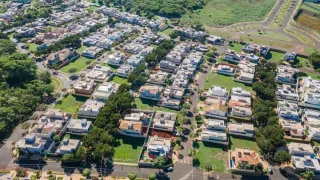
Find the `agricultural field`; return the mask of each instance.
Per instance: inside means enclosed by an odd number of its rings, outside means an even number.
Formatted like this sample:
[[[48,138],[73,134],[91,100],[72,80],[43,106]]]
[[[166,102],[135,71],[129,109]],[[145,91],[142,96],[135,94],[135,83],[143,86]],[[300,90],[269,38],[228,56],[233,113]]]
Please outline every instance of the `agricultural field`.
[[[181,19],[182,23],[186,23],[193,24],[200,23],[206,26],[222,27],[241,22],[260,21],[264,20],[267,15],[274,5],[277,0],[262,0],[264,1],[258,0],[213,0],[208,2],[208,4],[202,9],[191,12],[186,13]]]
[[[316,32],[320,32],[320,13],[315,16],[310,15],[304,12],[301,12],[297,18],[294,20],[298,23],[304,26],[316,31]]]
[[[280,9],[277,13],[273,20],[272,21],[269,26],[271,27],[269,28],[272,28],[277,29],[281,27],[282,23],[285,19],[288,12],[291,8],[293,8],[292,4],[293,4],[295,0],[288,0],[286,1],[281,5]]]

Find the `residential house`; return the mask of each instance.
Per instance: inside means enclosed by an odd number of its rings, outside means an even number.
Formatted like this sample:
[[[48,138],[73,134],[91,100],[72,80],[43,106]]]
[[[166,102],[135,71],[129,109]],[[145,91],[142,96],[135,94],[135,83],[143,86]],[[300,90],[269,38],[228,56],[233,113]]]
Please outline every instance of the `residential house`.
[[[168,73],[166,72],[164,72],[160,70],[150,74],[149,77],[148,81],[154,83],[165,83],[168,76]]]
[[[119,131],[120,129],[120,134],[130,136],[136,137],[140,137],[142,134],[142,122],[138,121],[134,121],[120,120]]]
[[[143,128],[148,128],[151,119],[153,114],[153,112],[145,112],[138,110],[131,110],[129,113],[125,114],[124,119],[121,119],[120,122],[119,129],[121,134],[128,136],[139,137],[146,137],[145,133],[144,135],[143,132]]]
[[[199,45],[195,47],[195,50],[202,52],[208,52],[209,51],[209,47],[207,45],[199,44]]]
[[[126,44],[123,48],[124,51],[128,53],[135,54],[137,54],[142,51],[145,47],[145,46],[140,44],[134,43],[128,43],[130,44]]]
[[[168,156],[171,151],[171,139],[169,138],[164,138],[157,136],[150,136],[148,140],[147,147],[148,154],[152,156],[159,157],[168,157]]]
[[[253,137],[255,133],[254,134],[254,129],[253,124],[237,123],[229,123],[228,126],[229,131],[228,132],[229,134],[234,135],[249,137]]]
[[[113,73],[110,67],[103,66],[99,65],[95,65],[97,66],[94,66],[93,70],[91,71],[87,74],[87,78],[94,80],[95,82],[99,82],[101,83],[107,81],[112,77]]]
[[[207,142],[219,144],[226,145],[230,144],[229,143],[227,133],[227,132],[220,131],[216,131],[210,130],[203,128],[201,132],[201,140]]]
[[[116,52],[113,54],[108,55],[108,57],[106,61],[107,64],[115,66],[120,66],[124,63],[125,59],[125,56],[123,55],[119,52]]]
[[[89,133],[91,131],[92,127],[92,122],[85,119],[71,119],[68,125],[67,126],[67,132],[71,134],[81,135],[85,135]]]
[[[172,113],[166,112],[157,111],[154,116],[152,126],[155,129],[166,131],[173,132],[175,126],[175,122],[177,117],[177,115],[176,113]]]
[[[300,118],[298,111],[294,109],[292,109],[285,107],[282,107],[278,108],[278,116],[282,118],[287,119],[294,121],[299,121],[299,122],[301,121]]]
[[[254,79],[254,73],[249,72],[251,73],[246,72],[243,70],[241,70],[237,77],[236,76],[235,81],[237,81],[248,84],[252,84]]]
[[[242,58],[240,54],[238,54],[233,50],[227,50],[224,55],[223,58],[223,60],[232,62],[237,63],[239,63]]]
[[[241,107],[250,108],[251,106],[251,99],[250,97],[246,97],[234,95],[232,95],[228,103],[228,107],[230,108],[235,107]]]
[[[295,52],[288,52],[284,55],[283,59],[287,61],[294,61],[297,55]]]
[[[231,90],[231,95],[234,95],[242,97],[250,97],[251,99],[251,94],[250,92],[243,89],[239,87],[233,87]]]
[[[245,165],[246,167],[251,166],[257,166],[260,162],[261,164],[262,160],[258,153],[252,150],[250,150],[247,148],[235,148],[235,149],[230,151],[230,158],[233,163],[231,164],[231,168],[233,169],[237,169],[238,167],[243,166]],[[266,168],[265,166],[264,168]]]
[[[113,82],[103,82],[96,90],[93,94],[92,96],[94,100],[95,99],[103,101],[107,100],[111,94],[116,92],[118,89],[120,85],[121,84],[117,84]]]
[[[75,84],[73,90],[74,90],[74,94],[87,96],[92,94],[95,88],[95,85],[94,80],[87,78],[86,79],[82,79]]]
[[[284,108],[288,109],[297,110],[298,112],[299,108],[297,103],[292,103],[288,101],[284,100],[282,101],[278,101],[277,107],[279,112],[279,108]]]
[[[14,38],[20,39],[23,38],[30,38],[35,36],[36,35],[36,31],[32,28],[24,27],[21,28],[16,30],[14,34]]]
[[[100,111],[104,107],[105,103],[101,101],[93,99],[88,99],[82,106],[78,111],[78,117],[93,119],[95,119]]]
[[[285,100],[298,101],[299,99],[299,95],[296,91],[295,89],[288,85],[283,84],[282,86],[278,87],[277,92],[276,90],[276,95],[280,98]]]
[[[222,37],[212,35],[208,35],[210,36],[206,38],[206,39],[209,44],[218,45],[222,45],[224,42],[224,38]]]
[[[320,111],[318,111],[310,109],[304,109],[304,112],[302,118],[303,121],[305,126],[307,127],[309,134],[310,137],[315,140],[320,140]]]
[[[20,152],[27,153],[41,153],[45,148],[47,140],[45,140],[41,138],[34,135],[28,134],[23,138],[19,140],[16,144],[16,146],[19,150]]]
[[[160,96],[163,89],[163,87],[154,85],[143,85],[145,86],[141,86],[139,90],[139,97],[143,99],[147,99],[159,101],[160,100]]]
[[[260,57],[255,55],[251,53],[252,54],[247,54],[245,57],[246,60],[252,63],[253,63],[257,64],[259,61]]]
[[[209,105],[205,105],[204,112],[205,110],[205,116],[215,118],[223,119],[227,119],[227,107],[224,105],[220,103],[216,103],[218,104]]]
[[[207,129],[212,130],[220,131],[224,131],[224,133],[227,129],[227,127],[224,120],[216,119],[207,119],[206,125],[205,125]]]
[[[116,75],[122,77],[127,78],[133,70],[134,68],[133,66],[126,64],[124,64],[120,66],[115,73]]]
[[[227,91],[225,87],[216,86],[212,86],[208,91],[207,96],[215,96],[223,98],[227,98],[229,97],[229,93]]]
[[[71,49],[66,48],[60,51],[49,54],[49,55],[46,59],[46,66],[51,67],[55,66],[57,67],[61,67],[65,65],[79,57],[79,56],[75,50],[70,48]]]
[[[160,67],[161,71],[162,71],[170,73],[176,72],[175,71],[177,68],[176,64],[169,61],[163,60],[161,60],[160,63]]]
[[[252,117],[252,112],[251,108],[244,107],[238,106],[234,106],[233,108],[232,106],[231,114],[232,116],[245,117]]]
[[[133,55],[131,56],[127,59],[128,66],[129,65],[130,65],[134,67],[136,67],[140,64],[144,62],[144,57],[140,55]]]
[[[81,55],[85,57],[92,58],[96,58],[97,54],[102,51],[102,49],[98,47],[94,46],[90,46],[92,47],[88,47]]]
[[[310,104],[316,106],[320,106],[320,95],[318,90],[308,89],[305,93],[303,97],[303,102],[307,104]]]
[[[283,65],[279,65],[278,68],[278,73],[276,77],[277,81],[281,83],[286,83],[295,84],[296,80],[294,76],[295,73],[299,71],[298,70],[294,68],[287,66]]]
[[[219,65],[216,72],[219,74],[229,75],[231,76],[235,73],[235,69],[230,66],[224,65]]]
[[[57,154],[61,155],[68,154],[72,154],[76,152],[79,147],[81,143],[80,144],[80,140],[76,139],[64,138],[58,147],[56,151]]]
[[[304,132],[305,130],[301,124],[300,122],[290,121],[280,118],[280,125],[281,125],[283,129],[286,134],[286,135],[290,136],[294,138],[302,138],[305,134]]]

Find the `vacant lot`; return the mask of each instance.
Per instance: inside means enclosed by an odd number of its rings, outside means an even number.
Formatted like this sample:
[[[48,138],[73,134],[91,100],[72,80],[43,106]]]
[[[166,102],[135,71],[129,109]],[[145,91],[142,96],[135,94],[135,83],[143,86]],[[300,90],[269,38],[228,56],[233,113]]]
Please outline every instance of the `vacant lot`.
[[[279,10],[274,18],[270,24],[270,27],[276,29],[280,28],[282,24],[282,23],[285,19],[288,12],[291,8],[293,8],[292,4],[294,3],[294,0],[286,0],[281,6],[280,10]]]
[[[116,138],[116,142],[114,146],[115,153],[113,161],[116,162],[135,163],[137,163],[138,158],[143,144],[144,142],[144,138],[136,138],[123,136],[119,136],[121,137]]]
[[[257,152],[258,154],[260,151],[260,149],[254,139],[249,139],[249,138],[247,139],[243,137],[240,137],[240,138],[236,136],[230,136],[230,140],[231,150],[234,150],[236,148],[248,148],[249,150],[253,150]]]
[[[128,80],[125,78],[117,76],[114,75],[110,80],[111,81],[118,84],[128,84]]]
[[[315,46],[314,42],[309,38],[298,31],[292,28],[287,28],[285,31],[299,39],[302,43],[307,44],[305,45]]]
[[[203,9],[188,13],[182,17],[182,22],[190,22],[192,23],[199,22],[204,25],[209,26],[222,27],[241,22],[258,21],[264,20],[266,16],[275,4],[276,0],[211,0]]]
[[[282,63],[281,62],[284,56],[284,53],[277,52],[273,51],[270,51],[265,58],[265,59],[278,64],[278,65]]]
[[[148,100],[137,98],[135,98],[134,105],[133,103],[135,109],[150,110],[162,111],[171,112],[178,112],[175,110],[171,109],[164,107],[162,107],[157,105],[158,102],[156,101]]]
[[[85,102],[88,98],[78,96],[74,96],[70,94],[69,95],[61,100],[62,101],[57,102],[55,106],[52,108],[57,109],[59,109],[65,112],[76,114],[78,110]]]
[[[303,12],[297,17],[296,22],[298,22],[300,24],[309,28],[316,31],[316,32],[320,32],[320,13],[316,16],[312,16]]]
[[[241,53],[244,45],[236,43],[233,43],[228,45],[228,49],[229,49],[236,51],[234,52]]]
[[[210,72],[207,77],[204,87],[205,90],[209,89],[212,85],[220,86],[225,87],[229,90],[233,87],[240,87],[244,89],[252,92],[252,87],[250,86],[246,86],[245,84],[234,81],[233,82],[233,77],[229,76],[227,76],[211,72]]]
[[[69,69],[71,68],[75,68],[78,70],[75,72],[78,72],[82,70],[88,65],[87,62],[87,61],[91,61],[90,62],[94,60],[85,57],[81,56],[81,57],[71,62],[67,65],[61,68],[60,71],[64,72],[65,73],[69,73]]]

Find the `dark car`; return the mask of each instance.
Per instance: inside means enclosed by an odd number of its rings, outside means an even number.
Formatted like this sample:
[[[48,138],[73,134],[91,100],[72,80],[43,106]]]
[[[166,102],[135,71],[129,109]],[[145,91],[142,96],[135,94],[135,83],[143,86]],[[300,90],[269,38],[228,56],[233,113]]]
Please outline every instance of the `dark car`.
[[[71,80],[77,80],[79,77],[79,75],[74,74],[69,77]]]

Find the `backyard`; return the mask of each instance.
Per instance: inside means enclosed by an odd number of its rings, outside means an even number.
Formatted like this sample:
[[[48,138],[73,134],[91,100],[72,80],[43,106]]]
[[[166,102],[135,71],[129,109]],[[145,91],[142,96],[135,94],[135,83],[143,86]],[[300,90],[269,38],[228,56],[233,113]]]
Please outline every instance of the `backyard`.
[[[164,107],[157,106],[157,101],[148,100],[137,98],[136,97],[133,105],[134,106],[136,107],[133,107],[137,109],[148,110],[153,110],[160,111],[173,112],[177,113],[177,111],[175,110]]]
[[[251,92],[252,92],[252,87],[250,86],[246,86],[245,84],[234,81],[232,76],[227,76],[211,72],[210,72],[207,77],[204,87],[205,90],[207,90],[213,85],[225,87],[229,90],[233,87],[240,87]]]
[[[243,137],[241,137],[241,139],[235,136],[230,136],[230,142],[231,150],[234,150],[236,148],[248,148],[249,150],[253,150],[257,152],[258,154],[260,151],[260,149],[254,139],[246,139]]]
[[[128,80],[125,78],[117,76],[114,75],[109,81],[119,84],[128,84]]]
[[[190,24],[194,24],[199,23],[207,26],[222,27],[241,22],[259,21],[263,20],[275,4],[276,0],[263,0],[265,1],[257,0],[213,0],[208,2],[208,4],[202,9],[193,11],[188,13],[182,17],[181,21]]]
[[[136,138],[124,136],[119,136],[121,137],[116,138],[116,142],[117,141],[113,147],[115,152],[113,160],[115,162],[133,163],[137,163],[139,155],[145,139],[143,138]]]
[[[87,61],[88,61],[92,62],[93,60],[82,56],[81,57],[71,62],[67,65],[61,68],[60,71],[61,71],[65,73],[69,73],[69,69],[71,68],[75,68],[78,70],[75,72],[78,72],[82,70],[87,66],[88,66]]]
[[[85,102],[88,98],[84,97],[76,96],[74,96],[70,94],[67,95],[67,96],[60,101],[59,100],[53,108],[55,109],[59,109],[65,112],[76,114],[78,110]]]

